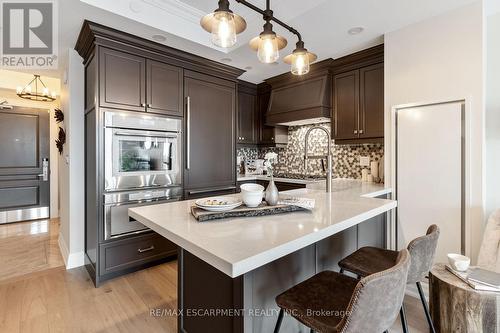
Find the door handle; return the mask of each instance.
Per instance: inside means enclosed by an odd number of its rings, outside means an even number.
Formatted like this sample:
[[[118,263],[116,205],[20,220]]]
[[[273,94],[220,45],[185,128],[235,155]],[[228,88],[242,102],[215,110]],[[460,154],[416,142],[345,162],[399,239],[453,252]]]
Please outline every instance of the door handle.
[[[188,95],[186,98],[186,169],[189,170],[190,168],[190,110],[190,98]]]
[[[140,253],[142,253],[154,250],[155,249],[154,245],[149,246],[151,247],[143,248],[139,248],[138,251]]]
[[[49,163],[48,158],[43,158],[42,163],[42,173],[37,175],[38,177],[42,177],[43,182],[44,181],[48,181],[49,173]]]

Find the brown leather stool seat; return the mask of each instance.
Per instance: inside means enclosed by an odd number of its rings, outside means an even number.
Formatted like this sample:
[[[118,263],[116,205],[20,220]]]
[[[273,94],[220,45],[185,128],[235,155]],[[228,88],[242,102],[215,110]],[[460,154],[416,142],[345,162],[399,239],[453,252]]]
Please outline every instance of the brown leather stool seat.
[[[342,269],[356,274],[361,277],[367,276],[387,269],[395,265],[399,251],[395,251],[373,247],[363,247],[341,260],[338,264]]]
[[[342,274],[331,271],[323,271],[282,293],[275,298],[280,310],[274,332],[279,333],[285,312],[315,332],[328,333],[377,333],[386,332],[396,319],[403,300],[410,263],[409,251],[405,249],[399,252],[395,264],[391,268],[358,280]]]
[[[278,306],[286,311],[299,321],[314,330],[320,332],[338,332],[335,329],[344,316],[356,286],[359,281],[355,279],[339,273],[331,271],[323,271],[286,291],[276,297],[276,302]]]

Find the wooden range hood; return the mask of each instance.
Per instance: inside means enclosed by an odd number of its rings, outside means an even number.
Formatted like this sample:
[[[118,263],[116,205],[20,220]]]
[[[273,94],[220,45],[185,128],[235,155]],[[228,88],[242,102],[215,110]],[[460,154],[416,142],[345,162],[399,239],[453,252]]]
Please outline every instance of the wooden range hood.
[[[283,125],[287,126],[300,125],[330,121],[332,105],[332,75],[331,71],[332,59],[327,59],[312,66],[310,73],[302,77],[294,76],[288,73],[266,80],[266,81],[272,88],[269,104],[265,119],[266,125]]]

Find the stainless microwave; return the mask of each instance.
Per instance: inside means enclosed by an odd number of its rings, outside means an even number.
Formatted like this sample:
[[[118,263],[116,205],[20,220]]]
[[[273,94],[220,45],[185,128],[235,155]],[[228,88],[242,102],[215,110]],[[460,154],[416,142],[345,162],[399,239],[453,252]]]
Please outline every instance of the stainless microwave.
[[[181,119],[145,114],[138,114],[130,112],[108,111],[105,115],[104,157],[105,185],[105,191],[112,191],[159,187],[170,187],[181,186],[182,182],[181,156],[182,150]]]

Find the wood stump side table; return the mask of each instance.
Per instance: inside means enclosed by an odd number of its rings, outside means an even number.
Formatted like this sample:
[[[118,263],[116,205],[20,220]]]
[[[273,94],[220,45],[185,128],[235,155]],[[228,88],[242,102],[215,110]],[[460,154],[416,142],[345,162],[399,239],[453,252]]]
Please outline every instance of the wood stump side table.
[[[446,269],[444,264],[437,264],[432,269],[429,275],[429,298],[430,312],[437,332],[446,333],[452,332],[463,333],[500,333],[500,293],[492,292],[478,291],[472,288],[466,283],[454,275]]]

